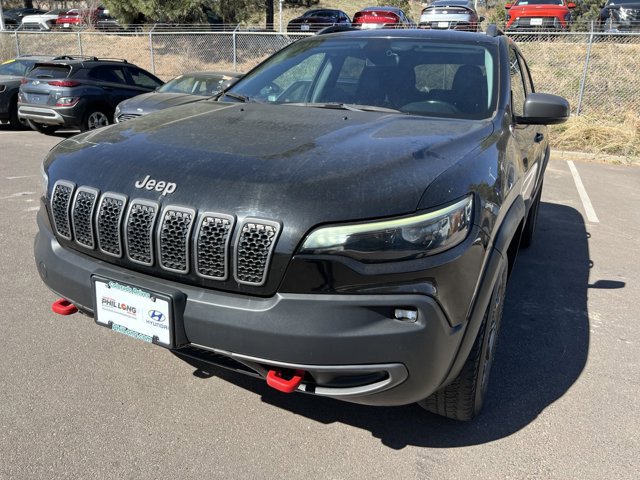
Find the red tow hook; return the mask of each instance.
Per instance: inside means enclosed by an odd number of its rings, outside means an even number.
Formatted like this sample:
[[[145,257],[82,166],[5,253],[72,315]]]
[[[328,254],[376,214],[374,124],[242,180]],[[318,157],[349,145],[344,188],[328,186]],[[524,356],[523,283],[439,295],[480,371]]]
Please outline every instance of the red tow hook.
[[[58,314],[66,316],[71,315],[79,311],[76,306],[64,298],[57,299],[52,305],[52,311]]]
[[[269,370],[266,379],[268,385],[273,388],[284,393],[291,393],[296,390],[301,383],[303,379],[305,372],[301,370],[294,371],[293,376],[289,379],[284,378],[282,370]]]

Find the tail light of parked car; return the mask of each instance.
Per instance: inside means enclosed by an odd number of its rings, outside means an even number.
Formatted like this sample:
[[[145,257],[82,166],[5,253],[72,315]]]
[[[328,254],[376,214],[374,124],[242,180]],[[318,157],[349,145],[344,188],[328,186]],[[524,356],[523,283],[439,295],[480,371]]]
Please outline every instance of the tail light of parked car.
[[[69,80],[56,80],[47,82],[47,83],[52,86],[63,87],[74,87],[80,85],[80,82]]]
[[[60,107],[69,107],[73,106],[79,101],[80,97],[62,97],[58,99],[57,100],[55,106]]]
[[[363,12],[359,12],[355,14],[353,24],[379,24],[380,26],[387,25],[395,25],[400,24],[400,17],[392,12],[380,11],[367,11]]]

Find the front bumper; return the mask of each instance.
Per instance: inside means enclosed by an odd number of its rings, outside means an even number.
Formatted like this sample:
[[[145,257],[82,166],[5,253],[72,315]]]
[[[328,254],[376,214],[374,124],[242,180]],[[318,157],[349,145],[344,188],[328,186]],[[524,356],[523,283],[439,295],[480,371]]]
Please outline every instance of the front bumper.
[[[412,403],[427,397],[441,386],[449,374],[459,351],[466,323],[452,328],[437,302],[427,295],[413,294],[352,295],[280,293],[268,298],[228,293],[156,278],[107,263],[61,247],[51,232],[46,214],[42,208],[38,216],[39,231],[35,243],[35,256],[41,278],[55,292],[77,305],[83,313],[93,316],[94,304],[91,277],[97,275],[182,298],[174,327],[181,339],[174,352],[196,366],[213,364],[261,377],[271,368],[299,369],[307,372],[299,391],[370,405],[398,405]],[[413,323],[394,319],[395,308],[416,308],[419,319]]]
[[[535,32],[540,31],[563,31],[567,29],[568,25],[565,21],[560,19],[557,17],[519,17],[510,22],[507,23],[506,28],[507,31]],[[540,24],[531,24],[534,19],[540,20]]]

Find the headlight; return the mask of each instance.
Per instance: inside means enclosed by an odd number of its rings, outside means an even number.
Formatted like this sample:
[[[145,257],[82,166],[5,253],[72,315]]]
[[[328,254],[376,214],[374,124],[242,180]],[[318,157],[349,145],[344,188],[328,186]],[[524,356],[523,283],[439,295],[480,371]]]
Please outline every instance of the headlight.
[[[118,118],[121,112],[120,105],[116,106],[114,113],[114,123],[119,123],[119,122]]]
[[[306,238],[299,252],[303,254],[330,254],[346,256],[368,263],[396,261],[420,258],[438,253],[456,246],[466,238],[471,227],[473,206],[473,196],[469,195],[463,199],[440,209],[413,216],[358,224],[323,227],[316,229]]]

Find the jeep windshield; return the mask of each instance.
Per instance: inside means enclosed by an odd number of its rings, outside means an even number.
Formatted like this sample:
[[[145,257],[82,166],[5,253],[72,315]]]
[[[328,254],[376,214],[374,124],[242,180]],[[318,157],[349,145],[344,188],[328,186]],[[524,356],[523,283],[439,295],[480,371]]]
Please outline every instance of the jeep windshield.
[[[491,117],[496,108],[497,74],[496,53],[493,46],[479,43],[443,42],[428,38],[384,38],[355,35],[351,37],[316,37],[299,41],[276,54],[244,77],[218,100],[234,102],[240,101],[273,104],[287,104],[293,107],[336,108],[466,119],[481,119]]]

